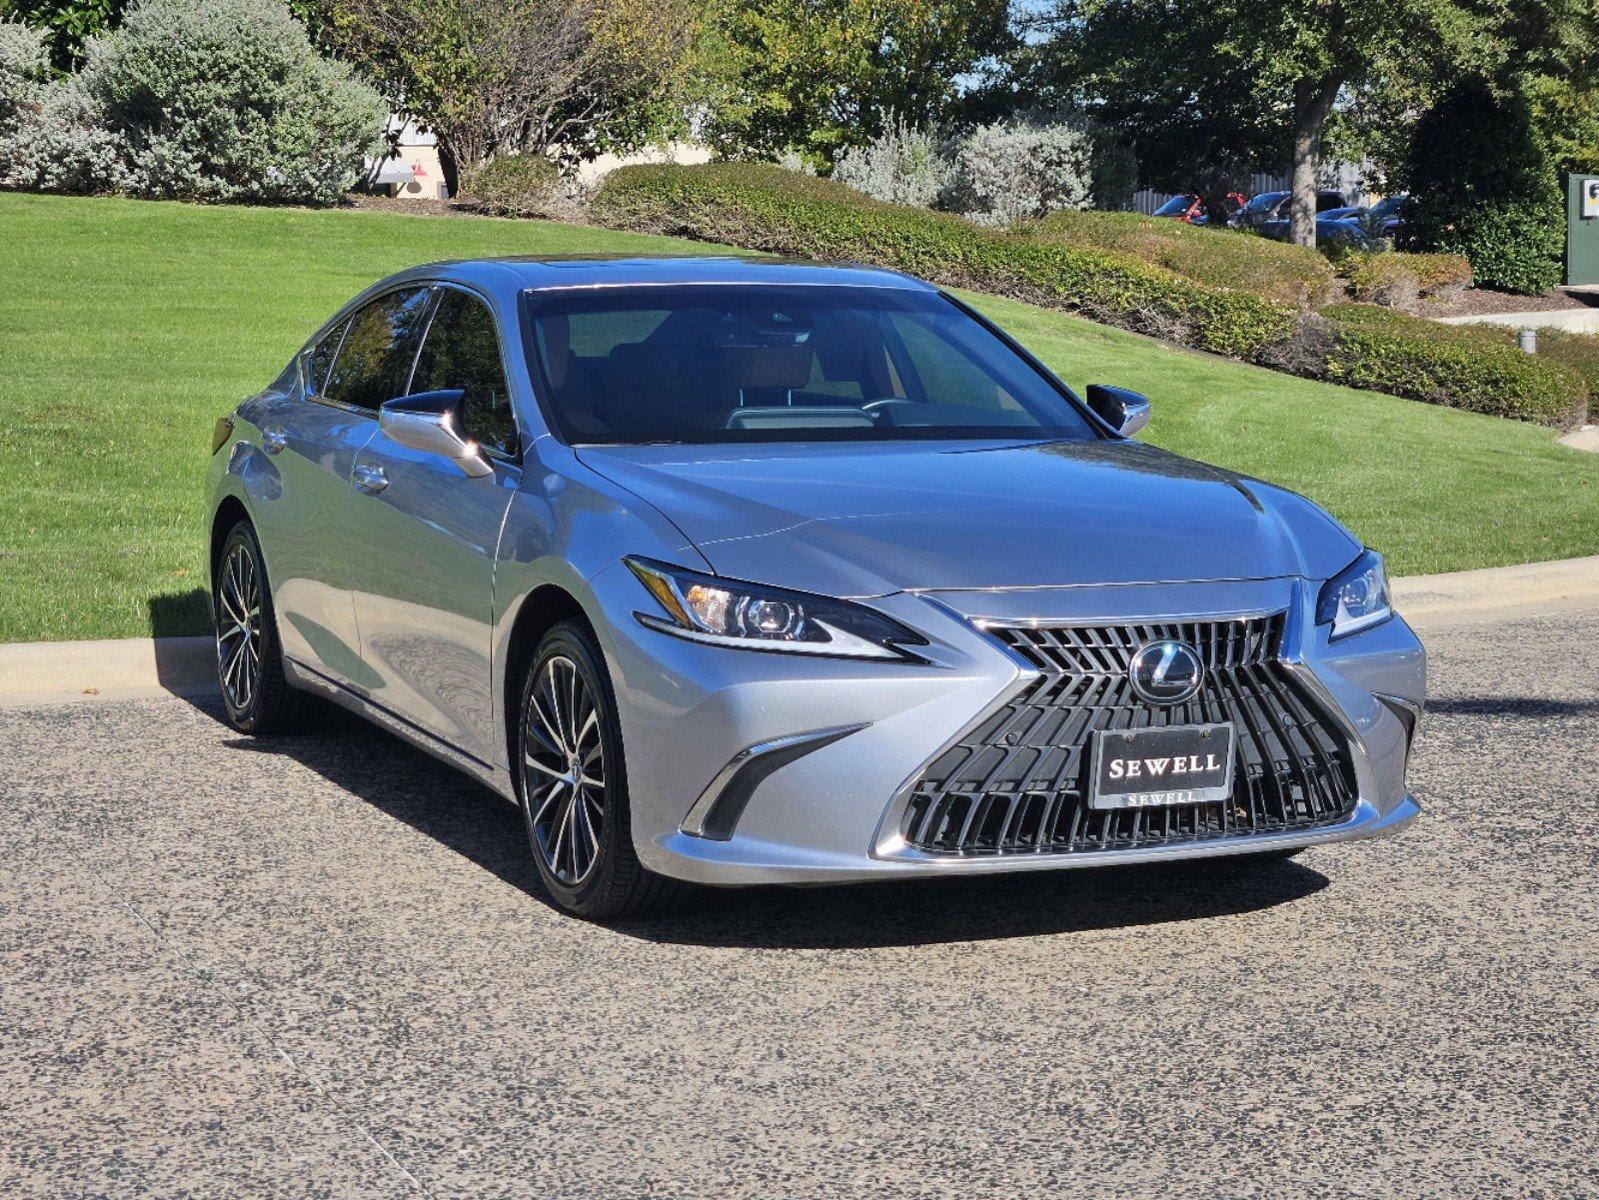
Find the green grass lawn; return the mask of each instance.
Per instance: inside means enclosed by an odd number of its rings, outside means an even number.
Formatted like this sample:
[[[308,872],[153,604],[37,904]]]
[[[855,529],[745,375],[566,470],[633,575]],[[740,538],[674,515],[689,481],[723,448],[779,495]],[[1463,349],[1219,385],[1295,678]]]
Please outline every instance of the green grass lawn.
[[[517,253],[688,250],[690,243],[548,223],[396,216],[382,213],[209,207],[0,194],[0,221],[10,262],[0,329],[0,641],[193,633],[203,628],[202,473],[213,420],[270,379],[324,317],[363,286],[400,267],[436,259]],[[1157,407],[1148,438],[1155,443],[1292,487],[1324,503],[1405,574],[1599,553],[1599,458],[1558,448],[1545,430],[1300,380],[1191,353],[1020,303],[973,298],[1072,383],[1113,382],[1150,393]]]

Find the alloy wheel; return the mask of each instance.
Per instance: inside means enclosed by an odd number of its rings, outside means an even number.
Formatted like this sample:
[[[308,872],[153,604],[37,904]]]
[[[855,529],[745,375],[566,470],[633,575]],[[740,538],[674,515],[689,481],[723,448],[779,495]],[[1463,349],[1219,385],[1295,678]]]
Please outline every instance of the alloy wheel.
[[[262,641],[262,613],[260,580],[253,555],[245,542],[236,542],[225,556],[219,575],[217,591],[216,636],[219,678],[230,707],[239,713],[248,709],[260,686]]]
[[[523,733],[523,789],[537,850],[550,874],[568,887],[580,884],[593,872],[599,860],[606,813],[602,724],[595,700],[572,658],[557,653],[543,662],[529,699]]]

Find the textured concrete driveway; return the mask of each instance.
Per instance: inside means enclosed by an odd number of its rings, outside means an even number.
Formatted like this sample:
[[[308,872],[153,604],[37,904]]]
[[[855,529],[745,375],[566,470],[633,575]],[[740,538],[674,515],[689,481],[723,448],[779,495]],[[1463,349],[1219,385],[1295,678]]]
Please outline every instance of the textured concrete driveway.
[[[1320,849],[1262,872],[1129,869],[953,884],[715,895],[684,917],[608,930],[559,917],[540,898],[512,809],[387,737],[356,726],[309,740],[249,742],[181,699],[0,711],[0,1196],[750,1196],[1574,1197],[1599,1195],[1599,627],[1591,616],[1445,629],[1432,637],[1436,697],[1415,771],[1427,815],[1398,840]]]

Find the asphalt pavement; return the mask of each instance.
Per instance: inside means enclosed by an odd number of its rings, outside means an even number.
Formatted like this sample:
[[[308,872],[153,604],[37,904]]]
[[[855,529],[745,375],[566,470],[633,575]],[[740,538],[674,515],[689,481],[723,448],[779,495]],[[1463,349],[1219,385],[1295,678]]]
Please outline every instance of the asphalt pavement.
[[[307,738],[253,741],[226,730],[212,708],[173,698],[0,711],[0,1197],[1035,1197],[1596,1197],[1599,1181],[1599,613],[1447,627],[1430,634],[1434,697],[1412,773],[1426,813],[1398,838],[1320,848],[1271,868],[1165,867],[826,890],[707,893],[687,914],[606,928],[561,917],[542,899],[512,808],[419,753],[353,722]]]

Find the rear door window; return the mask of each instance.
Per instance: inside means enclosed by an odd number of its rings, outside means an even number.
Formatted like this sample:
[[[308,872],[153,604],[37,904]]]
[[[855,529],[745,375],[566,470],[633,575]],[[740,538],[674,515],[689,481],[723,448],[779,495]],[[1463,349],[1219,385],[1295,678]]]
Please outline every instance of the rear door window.
[[[420,334],[428,311],[430,289],[425,286],[386,293],[359,309],[351,318],[323,392],[328,400],[374,411],[385,401],[405,394]]]
[[[443,390],[461,390],[461,431],[485,449],[505,455],[514,455],[519,441],[492,311],[479,299],[463,291],[448,287],[441,289],[438,310],[422,347],[411,387],[412,394]]]

